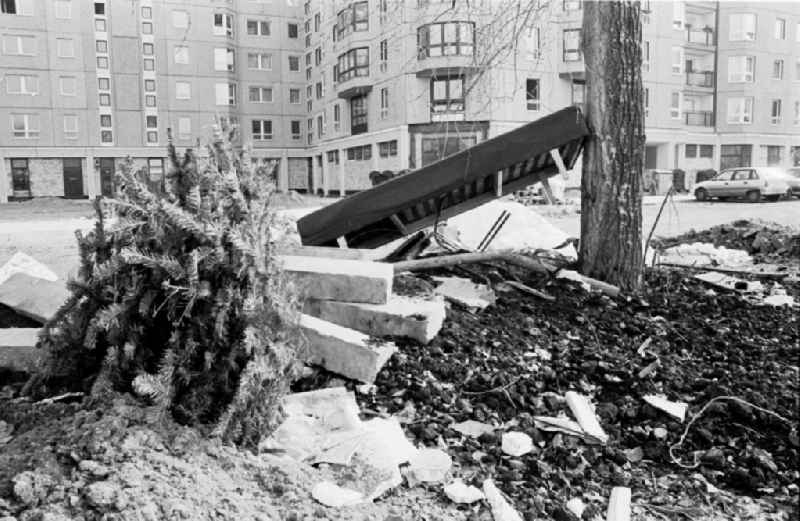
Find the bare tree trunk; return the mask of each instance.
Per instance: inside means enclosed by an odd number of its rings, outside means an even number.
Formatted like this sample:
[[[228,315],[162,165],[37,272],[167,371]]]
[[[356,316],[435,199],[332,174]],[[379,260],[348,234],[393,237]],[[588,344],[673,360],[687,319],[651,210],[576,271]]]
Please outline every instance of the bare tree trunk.
[[[584,5],[582,43],[586,72],[586,87],[585,98],[586,114],[592,134],[583,153],[582,198],[580,261],[582,273],[617,285],[626,290],[635,290],[640,286],[642,273],[642,247],[641,184],[644,154],[644,131],[641,40],[642,36],[639,2],[615,1],[585,1]]]

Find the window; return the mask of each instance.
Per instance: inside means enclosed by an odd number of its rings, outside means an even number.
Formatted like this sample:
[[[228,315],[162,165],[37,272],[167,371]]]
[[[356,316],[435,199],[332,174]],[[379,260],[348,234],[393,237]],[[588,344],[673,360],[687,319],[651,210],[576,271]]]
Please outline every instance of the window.
[[[784,64],[784,60],[774,60],[773,65],[772,78],[779,80],[783,78]]]
[[[113,136],[112,131],[108,130],[101,130],[101,143],[112,143],[113,141]]]
[[[771,101],[770,123],[774,125],[779,125],[781,122],[782,102],[779,98]]]
[[[379,151],[379,156],[383,158],[389,157],[393,157],[397,156],[397,140],[392,140],[378,143]]]
[[[13,14],[27,16],[33,16],[33,0],[0,0],[1,13],[6,14]]]
[[[56,38],[57,54],[58,58],[75,58],[74,43],[73,39],[67,38]]]
[[[162,158],[148,158],[147,166],[148,170],[148,177],[151,182],[157,182],[162,180],[164,175],[164,166]]]
[[[675,0],[673,3],[673,29],[683,29],[685,21],[685,3],[681,0]]]
[[[350,50],[340,55],[337,62],[338,72],[338,76],[337,81],[341,83],[355,77],[365,77],[369,75],[369,49],[365,47]]]
[[[174,46],[174,62],[177,64],[189,64],[189,50],[188,46]]]
[[[271,140],[273,136],[272,131],[272,120],[252,120],[251,125],[252,135],[252,139],[258,141]]]
[[[143,22],[142,25],[142,33],[145,34],[153,34],[153,24],[150,22]]]
[[[324,121],[324,116],[322,115],[318,115],[317,118],[317,128],[318,138],[323,138],[321,137],[325,134]]]
[[[267,21],[263,21],[247,19],[246,24],[247,34],[257,36],[270,36],[270,23]]]
[[[6,92],[9,94],[34,95],[38,94],[39,81],[37,76],[27,75],[6,75]]]
[[[728,59],[728,81],[732,83],[736,83],[753,82],[755,69],[754,64],[755,58],[751,56],[730,56]]]
[[[148,107],[156,107],[156,96],[154,95],[145,95],[145,106]]]
[[[292,39],[294,39],[298,38],[298,25],[295,23],[288,23],[288,37]]]
[[[268,87],[249,87],[248,92],[248,98],[250,102],[259,103],[271,103],[273,100],[273,92],[272,88]]]
[[[234,50],[223,48],[214,48],[214,69],[218,71],[234,71],[234,63],[235,57]]]
[[[367,132],[368,124],[368,119],[367,100],[366,96],[358,96],[352,98],[350,101],[351,115],[351,134],[355,135],[356,134]]]
[[[389,97],[388,88],[384,87],[385,88],[381,88],[380,95],[380,119],[387,119],[389,111]]]
[[[154,48],[152,43],[144,43],[143,46],[143,55],[150,56],[154,55]]]
[[[314,30],[315,32],[319,32],[320,26],[320,14],[318,13],[317,12],[314,16]]]
[[[55,0],[54,5],[55,19],[71,19],[71,1],[67,0]]]
[[[306,94],[307,98],[312,98],[313,94],[313,89],[312,85],[308,85],[306,88]]]
[[[106,21],[103,19],[96,19],[95,22],[95,31],[98,32],[106,32]]]
[[[310,52],[305,54],[305,65],[307,66],[311,66],[312,62],[312,56]]]
[[[327,152],[327,161],[330,163],[339,164],[339,151],[337,150],[332,150]]]
[[[37,138],[39,135],[39,119],[38,115],[32,114],[11,114],[12,134],[14,138]]]
[[[649,117],[649,88],[644,87],[644,113],[645,117]]]
[[[144,83],[144,87],[146,92],[155,92],[156,88],[155,80],[151,79],[146,79]]]
[[[178,117],[178,139],[183,140],[187,140],[191,138],[191,117]]]
[[[753,97],[730,97],[727,102],[727,123],[732,124],[748,124],[752,123],[753,103]]]
[[[157,131],[146,131],[146,142],[149,144],[157,144],[158,140],[158,135]]]
[[[540,79],[526,79],[526,98],[527,110],[531,110],[536,111],[540,110]]]
[[[644,72],[650,72],[650,50],[651,46],[650,41],[644,40],[642,46],[642,62],[643,60],[642,67]]]
[[[311,35],[309,34],[308,33],[305,37],[305,47],[307,48],[311,46]]]
[[[232,83],[217,83],[215,86],[215,95],[216,105],[236,105],[236,84]]]
[[[78,117],[75,115],[64,115],[63,120],[63,127],[64,135],[65,139],[78,139]]]
[[[672,47],[671,52],[671,61],[672,65],[671,69],[673,74],[681,74],[683,70],[684,64],[684,53],[682,47]]]
[[[189,17],[187,11],[179,10],[172,10],[172,23],[173,27],[178,28],[188,28],[189,24]]]
[[[315,65],[318,66],[321,64],[322,60],[322,49],[318,46],[315,50]]]
[[[147,117],[146,115],[146,128],[149,129],[154,129],[158,127],[157,120],[157,116],[148,115]]]
[[[152,19],[152,8],[146,6],[141,8],[141,15],[143,19],[147,19],[148,20]]]
[[[310,24],[310,20],[305,20],[304,25],[304,32],[306,33],[310,33],[311,29],[310,30],[311,25]]]
[[[349,5],[337,14],[337,22],[334,28],[335,39],[340,39],[351,32],[368,30],[368,1],[362,1],[353,3]]]
[[[264,53],[248,53],[248,69],[255,70],[272,70],[272,55]]]
[[[710,145],[702,144],[704,145],[699,145],[698,149],[700,158],[713,158],[714,145]]]
[[[289,91],[289,103],[292,104],[299,104],[301,103],[300,98],[300,89],[294,88],[290,88]]]
[[[474,22],[455,22],[436,23],[425,25],[418,29],[418,58],[458,55],[467,56],[474,56]]]
[[[463,91],[464,83],[463,77],[451,77],[453,78],[431,79],[431,110],[434,114],[453,113],[463,113],[465,104]]]
[[[104,53],[104,54],[108,52],[107,40],[96,40],[96,52],[99,53]]]
[[[322,99],[324,96],[324,87],[322,82],[317,82],[315,86],[316,99]]]
[[[334,104],[333,111],[334,127],[334,131],[337,132],[340,130],[341,112],[340,106],[337,102],[337,104]]]
[[[381,40],[379,46],[380,68],[380,72],[386,72],[387,68],[388,56],[388,40]]]
[[[563,10],[568,12],[569,11],[575,11],[581,9],[581,0],[563,0]]]
[[[306,80],[309,81],[311,80],[312,74],[312,68],[310,67],[306,69]]]
[[[800,125],[800,101],[795,101],[794,106],[794,113],[793,124],[797,126],[798,125]]]
[[[154,60],[149,58],[147,58],[143,60],[143,67],[145,71],[154,71]]]
[[[35,36],[11,35],[3,35],[3,53],[9,55],[35,55],[37,51],[37,45]]]
[[[795,66],[795,76],[794,80],[796,81],[800,81],[800,59],[799,57],[796,61]]]
[[[102,93],[100,94],[99,95],[99,105],[102,106],[109,106],[111,105],[111,101],[110,94],[106,93]]]
[[[367,160],[371,159],[372,155],[372,149],[371,145],[367,144],[368,145],[357,146],[346,149],[347,155],[347,160],[352,161],[356,161]]]
[[[581,61],[582,57],[580,46],[581,34],[581,29],[569,29],[563,31],[563,62]]]
[[[301,140],[301,122],[298,120],[292,120],[290,123],[291,136],[293,140]]]
[[[584,103],[585,95],[585,80],[573,80],[571,86],[571,90],[572,104],[582,108]]]
[[[786,40],[786,20],[781,18],[777,18],[775,22],[775,26],[774,35],[775,39],[782,40]]]
[[[64,96],[77,96],[77,78],[70,76],[63,76],[59,78],[59,86],[60,94]]]
[[[783,146],[768,145],[766,146],[767,158],[767,166],[776,166],[782,164],[782,156]]]
[[[729,41],[754,41],[756,37],[756,14],[749,14],[741,13],[739,14],[731,14],[730,18]]]
[[[102,127],[109,128],[112,126],[112,122],[111,115],[101,115],[100,118],[100,126]]]
[[[680,119],[681,107],[681,93],[674,90],[671,94],[670,115],[671,119]]]
[[[686,144],[685,147],[685,157],[688,158],[696,158],[697,156],[697,145],[695,144]]]
[[[109,90],[110,88],[110,79],[108,78],[98,78],[98,86],[99,90]]]
[[[184,82],[178,81],[175,85],[176,99],[182,100],[186,100],[191,99],[191,84],[188,82]]]
[[[298,72],[300,69],[300,61],[299,56],[289,56],[288,58],[289,66],[289,70],[294,72]]]
[[[232,38],[234,34],[233,25],[233,17],[231,14],[223,13],[214,13],[213,28],[213,34],[217,36],[227,36],[228,38]]]

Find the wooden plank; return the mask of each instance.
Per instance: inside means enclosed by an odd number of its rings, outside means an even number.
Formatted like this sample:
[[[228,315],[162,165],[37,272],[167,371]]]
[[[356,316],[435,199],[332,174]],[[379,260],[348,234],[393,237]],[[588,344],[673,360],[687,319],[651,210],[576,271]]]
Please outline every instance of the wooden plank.
[[[568,178],[569,172],[566,168],[561,155],[560,151],[557,147],[556,149],[550,149],[550,154],[561,174],[564,179]]]
[[[463,185],[536,156],[547,155],[550,149],[563,147],[572,141],[579,142],[574,155],[579,152],[589,131],[583,118],[575,107],[568,107],[538,120],[476,145],[442,160],[327,206],[298,220],[298,229],[304,244],[322,245],[335,242],[337,237],[347,235],[349,240],[356,241],[351,246],[361,246],[359,237],[374,244],[388,242],[397,237],[391,230],[382,237],[379,229],[370,229],[391,216],[424,201],[437,198]],[[531,179],[520,181],[520,187],[534,184],[542,174],[552,175],[558,172],[554,165],[529,172]],[[491,186],[490,199],[496,196],[495,186]],[[566,161],[571,164],[577,158],[569,156]],[[503,192],[508,193],[511,189],[504,187]]]
[[[552,205],[556,204],[556,200],[554,196],[551,188],[549,184],[549,180],[544,178],[541,182],[548,204]]]

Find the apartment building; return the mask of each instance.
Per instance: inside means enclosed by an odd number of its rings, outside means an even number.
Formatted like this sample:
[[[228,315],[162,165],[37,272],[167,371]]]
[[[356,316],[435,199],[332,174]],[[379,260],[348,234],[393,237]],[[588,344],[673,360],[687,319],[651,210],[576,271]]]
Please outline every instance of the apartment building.
[[[252,159],[276,175],[280,188],[339,195],[371,187],[370,173],[414,169],[571,104],[583,104],[585,69],[580,50],[582,9],[580,0],[554,0],[532,3],[524,14],[508,9],[509,0],[359,0],[109,0],[94,2],[79,0],[0,0],[1,67],[0,128],[0,200],[45,195],[82,197],[113,193],[112,173],[128,155],[158,184],[162,181],[168,128],[177,147],[191,147],[221,120],[238,128],[239,145],[249,147]],[[642,5],[647,168],[696,170],[748,164],[800,164],[800,4],[789,2],[754,3],[695,1],[666,2],[644,1]],[[568,183],[578,184],[580,172],[574,172]]]

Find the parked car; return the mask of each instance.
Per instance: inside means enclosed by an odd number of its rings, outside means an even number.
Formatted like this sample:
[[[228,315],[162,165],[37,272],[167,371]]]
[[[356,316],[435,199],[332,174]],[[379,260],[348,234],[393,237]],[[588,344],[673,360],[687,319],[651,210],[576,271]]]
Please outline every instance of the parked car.
[[[786,170],[787,176],[787,182],[792,190],[792,194],[800,197],[800,167],[791,167]]]
[[[788,174],[782,169],[775,167],[742,167],[725,170],[712,179],[695,184],[695,196],[697,200],[704,201],[713,198],[724,200],[731,198],[744,198],[751,202],[758,202],[763,198],[769,200],[777,200],[783,196],[791,196],[792,190],[787,180]]]

